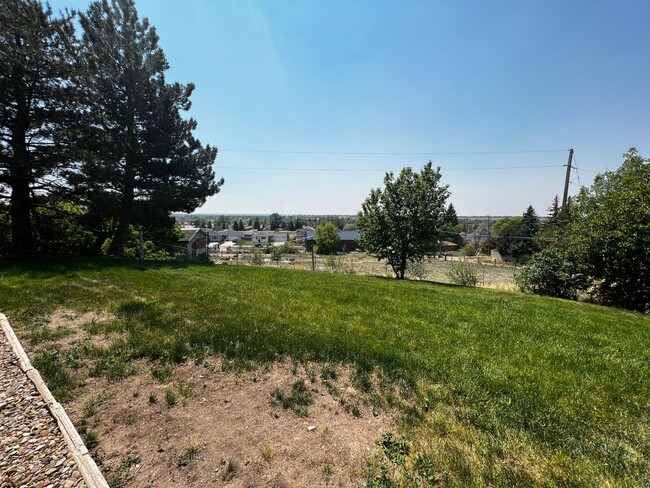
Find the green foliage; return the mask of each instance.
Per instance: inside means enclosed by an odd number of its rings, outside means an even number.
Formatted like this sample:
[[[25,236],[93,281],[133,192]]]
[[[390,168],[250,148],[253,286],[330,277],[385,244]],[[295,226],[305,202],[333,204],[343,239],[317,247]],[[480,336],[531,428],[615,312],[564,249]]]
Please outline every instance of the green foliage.
[[[274,389],[270,395],[270,401],[272,405],[280,405],[285,409],[291,409],[297,416],[304,417],[308,416],[308,409],[307,407],[313,403],[312,395],[308,388],[305,386],[304,381],[300,380],[294,383],[291,390],[291,394],[288,395],[278,388]]]
[[[523,253],[524,249],[520,246],[521,242],[518,237],[523,235],[523,217],[505,217],[498,220],[493,224],[492,228],[494,235],[493,244],[502,256],[509,256],[518,257]]]
[[[132,477],[130,474],[130,469],[134,466],[138,465],[141,461],[140,457],[136,455],[128,455],[122,459],[118,465],[111,469],[107,480],[111,488],[124,488],[131,481]]]
[[[261,266],[263,263],[263,255],[262,251],[258,248],[253,248],[251,260],[252,265]]]
[[[361,245],[370,253],[375,255],[380,260],[386,258],[398,279],[403,279],[408,262],[421,260],[427,251],[442,238],[445,227],[445,202],[449,195],[446,185],[440,185],[440,168],[433,170],[429,161],[418,174],[409,167],[404,168],[396,179],[392,172],[385,175],[383,189],[373,189],[368,197],[362,205],[362,210],[358,215],[358,224],[361,235]]]
[[[326,222],[315,228],[315,239],[316,243],[315,252],[319,254],[327,255],[336,253],[340,248],[340,240],[338,232],[339,230],[332,222]]]
[[[467,244],[462,250],[463,255],[467,257],[476,256],[477,252],[475,247],[471,244]]]
[[[465,286],[476,287],[480,283],[481,277],[481,271],[478,265],[468,261],[453,261],[448,271],[447,275],[451,283]]]
[[[650,240],[650,160],[640,156],[633,147],[624,156],[624,162],[618,170],[598,175],[590,189],[584,189],[579,195],[572,210],[572,220],[570,224],[570,252],[574,260],[584,266],[591,277],[599,282],[598,292],[604,303],[638,311],[650,312],[650,255],[648,251]]]
[[[163,249],[158,248],[152,241],[147,240],[143,242],[144,259],[147,260],[169,261],[177,259],[176,257]],[[124,246],[123,255],[124,257],[133,258],[139,257],[139,232],[132,226],[130,226],[127,240]],[[101,246],[100,250],[102,255],[109,255],[112,244],[112,238],[107,238]]]
[[[449,226],[451,227],[455,227],[459,225],[459,222],[457,214],[453,205],[453,203],[450,203],[445,212],[445,223]]]
[[[0,6],[0,195],[11,195],[10,202],[12,253],[28,255],[35,252],[33,228],[33,211],[40,208],[49,197],[65,195],[69,189],[66,177],[77,161],[73,146],[78,129],[81,100],[80,87],[72,81],[80,74],[77,54],[78,42],[74,35],[73,14],[65,11],[56,17],[48,4],[35,0],[4,0]]]
[[[74,388],[76,386],[65,365],[62,361],[58,350],[52,348],[48,348],[37,353],[32,361],[33,365],[39,372],[48,386],[52,393],[59,402],[66,402],[72,398]]]
[[[151,372],[153,377],[160,382],[163,383],[171,377],[172,372],[171,367],[160,364],[153,366]]]
[[[281,216],[277,213],[274,213],[270,215],[270,226],[271,230],[275,230],[279,228],[283,225],[283,220]]]
[[[538,250],[535,238],[540,228],[540,220],[532,206],[529,206],[521,217],[515,217],[511,218],[507,217],[497,220],[492,227],[495,235],[493,244],[501,255],[519,258],[523,256],[529,256]]]
[[[404,465],[405,462],[410,452],[410,448],[404,436],[402,435],[394,436],[392,432],[384,432],[380,444],[387,458],[394,463],[398,465]]]
[[[548,248],[536,254],[528,261],[526,265],[516,276],[516,281],[521,290],[537,294],[568,299],[577,299],[579,292],[587,287],[586,277],[578,271],[578,267],[568,259],[565,254],[552,248]]]
[[[288,243],[285,243],[279,246],[273,246],[271,250],[271,258],[275,261],[279,261],[283,256],[287,254],[292,254],[296,252],[294,246]]]
[[[460,224],[459,220],[454,207],[452,203],[450,203],[446,210],[444,219],[445,223],[445,231],[443,235],[443,239],[454,243],[460,245],[462,242],[461,232],[463,232],[463,228]]]
[[[182,467],[180,466],[185,466],[191,461],[196,459],[201,449],[199,445],[195,444],[190,444],[178,457],[177,466]]]
[[[0,256],[4,255],[9,253],[11,248],[11,221],[9,211],[9,206],[4,204],[0,199]]]
[[[165,391],[165,399],[166,405],[170,408],[176,405],[177,401],[177,397],[176,394],[172,388],[167,388]]]

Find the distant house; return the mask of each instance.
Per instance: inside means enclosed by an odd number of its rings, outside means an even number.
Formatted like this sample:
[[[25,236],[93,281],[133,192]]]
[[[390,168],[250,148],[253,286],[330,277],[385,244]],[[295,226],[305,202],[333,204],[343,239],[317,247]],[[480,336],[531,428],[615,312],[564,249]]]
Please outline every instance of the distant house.
[[[358,243],[360,234],[358,231],[339,231],[338,235],[340,240],[339,251],[348,252],[356,250],[363,250],[359,242]],[[311,252],[313,247],[317,244],[315,237],[315,233],[312,229],[312,234],[307,236],[305,239],[305,247],[307,252]]]
[[[275,232],[272,237],[273,243],[286,243],[288,240],[288,234],[285,232]]]
[[[165,246],[167,250],[173,253],[177,253],[182,252],[186,254],[189,259],[206,259],[206,255],[208,242],[208,235],[204,230],[196,228],[184,228],[180,231],[184,234],[180,239]]]
[[[262,231],[256,233],[252,235],[252,242],[255,244],[269,243],[272,242],[272,237],[273,239],[274,232],[266,231]]]
[[[440,250],[444,252],[457,250],[459,246],[455,243],[450,241],[442,241],[440,244]]]
[[[358,249],[362,249],[358,242],[360,235],[358,231],[340,231],[339,236],[341,248],[343,251],[348,252]]]

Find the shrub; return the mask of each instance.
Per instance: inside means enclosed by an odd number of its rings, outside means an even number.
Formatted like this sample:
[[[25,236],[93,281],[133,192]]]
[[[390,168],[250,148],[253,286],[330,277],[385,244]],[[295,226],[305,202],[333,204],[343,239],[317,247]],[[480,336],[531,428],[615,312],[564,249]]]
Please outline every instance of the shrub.
[[[252,253],[251,262],[253,265],[257,266],[261,266],[263,263],[263,255],[262,251],[258,248],[254,248]]]
[[[424,262],[420,261],[415,261],[407,264],[407,274],[411,277],[416,279],[421,280],[425,279],[427,274]]]
[[[476,287],[480,281],[480,268],[476,264],[464,261],[453,261],[447,275],[451,283],[466,286]]]
[[[562,252],[549,248],[534,255],[527,264],[515,277],[516,282],[521,290],[537,294],[574,300],[578,298],[578,293],[586,288],[587,280],[583,275],[579,273],[576,265],[569,260]]]
[[[340,273],[345,271],[345,257],[333,254],[325,256],[325,267],[332,272],[336,273]]]
[[[475,256],[476,254],[476,248],[471,244],[467,244],[462,250],[464,256]]]

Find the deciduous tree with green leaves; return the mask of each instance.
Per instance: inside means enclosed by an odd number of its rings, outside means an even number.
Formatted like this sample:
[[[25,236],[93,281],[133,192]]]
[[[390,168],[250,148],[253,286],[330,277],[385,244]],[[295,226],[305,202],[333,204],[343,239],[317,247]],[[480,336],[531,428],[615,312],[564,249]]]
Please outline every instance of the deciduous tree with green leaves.
[[[88,205],[94,213],[114,219],[117,225],[108,254],[122,256],[131,225],[137,223],[138,216],[177,211],[191,212],[204,203],[207,197],[218,192],[224,180],[216,181],[212,166],[218,151],[209,145],[205,146],[192,134],[197,125],[195,120],[180,115],[191,108],[190,97],[194,89],[194,84],[167,83],[165,73],[169,67],[163,52],[159,46],[156,32],[147,19],[139,20],[133,0],[100,0],[92,3],[87,12],[80,16],[83,29],[82,58],[87,75],[84,81],[88,104],[88,121],[85,142],[87,154],[76,184],[88,194]]]
[[[634,147],[624,154],[624,161],[619,169],[598,175],[590,189],[584,187],[573,204],[570,226],[570,238],[569,251],[574,261],[585,267],[589,275],[598,282],[599,295],[605,303],[642,312],[650,311],[650,196],[650,159],[643,158]]]
[[[326,222],[316,227],[315,232],[315,239],[316,243],[315,252],[319,254],[327,255],[336,253],[340,247],[339,231],[336,225],[331,222]]]
[[[449,196],[448,186],[440,183],[441,177],[440,168],[433,169],[431,161],[419,172],[415,172],[409,167],[404,168],[396,178],[392,172],[385,174],[383,189],[373,189],[368,197],[362,205],[362,210],[358,215],[358,224],[362,246],[379,260],[386,259],[392,267],[397,279],[403,279],[408,263],[421,260],[429,249],[441,240],[445,225],[446,201]]]

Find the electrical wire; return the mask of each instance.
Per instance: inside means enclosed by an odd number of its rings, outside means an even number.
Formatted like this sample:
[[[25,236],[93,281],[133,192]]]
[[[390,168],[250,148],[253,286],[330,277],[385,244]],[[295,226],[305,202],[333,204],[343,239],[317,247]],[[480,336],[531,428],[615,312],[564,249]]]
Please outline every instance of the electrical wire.
[[[513,151],[491,151],[457,152],[438,152],[434,151],[426,152],[365,152],[361,151],[355,152],[331,151],[306,151],[284,150],[239,149],[219,149],[219,152],[257,153],[295,154],[308,154],[331,155],[484,155],[507,154],[522,154],[547,153],[566,152],[566,149],[529,150]]]
[[[574,166],[573,166],[576,171],[576,175],[578,180],[578,184],[581,189],[582,187],[576,160],[575,153],[574,154],[573,162]]]
[[[329,172],[386,172],[386,169],[376,168],[309,168],[305,167],[301,168],[291,167],[254,167],[232,166],[222,166],[217,164],[215,168],[220,169],[250,171],[282,171]],[[530,166],[514,166],[492,167],[477,167],[457,168],[441,167],[441,170],[448,171],[473,171],[496,170],[530,169],[549,168],[555,168],[564,167],[564,165],[532,165]]]

